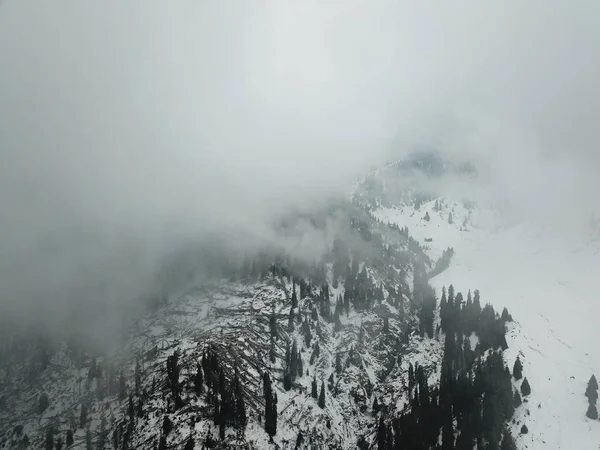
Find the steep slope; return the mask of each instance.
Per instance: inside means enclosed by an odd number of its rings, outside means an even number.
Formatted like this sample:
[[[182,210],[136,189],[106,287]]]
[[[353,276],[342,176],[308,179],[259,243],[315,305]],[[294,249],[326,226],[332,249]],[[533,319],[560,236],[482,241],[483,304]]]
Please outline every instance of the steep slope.
[[[309,265],[276,250],[261,252],[229,267],[230,279],[206,283],[156,305],[148,317],[131,324],[129,336],[118,350],[101,356],[79,347],[76,342],[33,341],[28,335],[3,343],[0,379],[3,393],[0,411],[1,448],[61,448],[66,444],[73,448],[199,448],[203,445],[221,448],[266,448],[270,446],[305,448],[354,448],[359,440],[372,443],[377,414],[404,408],[408,400],[408,372],[418,364],[435,384],[442,353],[442,342],[415,334],[419,326],[418,309],[409,287],[416,266],[432,264],[423,249],[404,231],[379,224],[358,208],[343,205],[334,214],[343,216],[343,223],[320,259]],[[270,376],[271,394],[276,399],[277,423],[272,444],[267,433],[266,373]],[[328,214],[323,212],[314,222],[324,222]],[[318,395],[315,400],[312,393],[315,382]]]
[[[511,448],[510,434],[517,435],[523,418],[509,431],[506,423],[513,418],[512,398],[520,383],[513,381],[506,363],[512,364],[514,349],[507,349],[506,332],[519,335],[507,311],[500,316],[475,292],[472,304],[469,289],[479,287],[476,280],[467,279],[442,295],[439,309],[431,283],[440,287],[446,271],[453,267],[454,246],[473,225],[473,209],[434,200],[414,188],[403,187],[400,208],[387,208],[367,189],[357,192],[353,203],[333,204],[321,211],[281,221],[281,232],[288,233],[299,219],[322,234],[320,254],[309,260],[299,258],[278,247],[243,255],[221,254],[213,247],[209,259],[198,259],[210,265],[213,278],[152,303],[147,316],[132,323],[120,348],[104,354],[79,346],[77,341],[51,342],[34,333],[3,342],[0,364],[0,381],[3,393],[0,403],[0,448],[86,449],[265,448],[321,449],[462,448]],[[195,277],[188,264],[174,265],[176,273],[183,267],[186,283]],[[395,198],[387,185],[387,204]],[[530,375],[531,363],[526,359],[525,377]],[[435,163],[435,177],[445,166]]]
[[[478,288],[484,300],[498,307],[507,306],[516,319],[516,323],[507,336],[509,349],[505,354],[510,368],[518,354],[524,362],[526,375],[532,387],[532,393],[528,401],[517,409],[513,435],[519,435],[520,423],[526,423],[530,433],[518,437],[519,447],[533,449],[595,449],[600,442],[600,422],[586,419],[587,399],[583,396],[591,374],[600,372],[600,353],[596,323],[600,315],[593,275],[600,266],[598,243],[572,240],[526,224],[502,224],[502,217],[492,209],[479,208],[439,196],[423,203],[416,209],[414,204],[399,200],[396,207],[377,207],[372,213],[382,221],[408,226],[410,233],[429,247],[429,253],[434,259],[450,246],[455,250],[449,269],[431,279],[430,283],[438,290],[451,284],[458,289]]]

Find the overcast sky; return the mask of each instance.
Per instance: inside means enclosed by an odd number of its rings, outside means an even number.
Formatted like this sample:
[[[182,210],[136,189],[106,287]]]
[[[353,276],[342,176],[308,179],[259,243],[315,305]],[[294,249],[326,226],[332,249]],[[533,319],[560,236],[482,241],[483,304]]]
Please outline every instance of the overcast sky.
[[[147,0],[60,1],[3,0],[0,9],[0,306],[14,310],[52,308],[57,298],[84,296],[85,287],[96,283],[95,275],[108,272],[114,298],[134,297],[138,283],[152,271],[164,249],[196,237],[207,230],[240,227],[250,235],[265,235],[270,218],[289,205],[305,205],[348,191],[355,177],[373,165],[416,144],[429,144],[449,153],[466,153],[485,164],[488,188],[544,221],[574,213],[584,217],[597,205],[599,156],[596,132],[600,109],[600,1],[506,0],[501,2],[346,0],[245,1]]]

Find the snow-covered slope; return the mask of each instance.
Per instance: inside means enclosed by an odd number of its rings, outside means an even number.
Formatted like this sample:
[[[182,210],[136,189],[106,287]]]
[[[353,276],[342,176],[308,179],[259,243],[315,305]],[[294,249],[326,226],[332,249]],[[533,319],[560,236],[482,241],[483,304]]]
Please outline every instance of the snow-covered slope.
[[[600,266],[600,252],[597,243],[577,240],[526,224],[501,224],[501,217],[492,209],[467,208],[460,202],[440,198],[422,204],[418,210],[412,205],[376,209],[373,214],[381,220],[409,227],[411,234],[423,242],[428,239],[432,258],[451,246],[455,251],[450,267],[429,281],[439,291],[452,283],[458,291],[476,287],[481,291],[482,300],[498,307],[508,307],[517,323],[507,336],[509,350],[505,353],[511,368],[516,355],[521,355],[532,390],[529,400],[517,410],[516,419],[527,424],[530,433],[518,437],[519,448],[538,449],[598,449],[600,444],[600,422],[586,418],[587,400],[584,394],[590,375],[600,373],[600,349],[598,345],[600,316],[596,279]],[[514,424],[514,436],[519,436],[520,425]],[[451,225],[447,219],[450,213],[454,217]],[[423,220],[428,213],[430,220]]]

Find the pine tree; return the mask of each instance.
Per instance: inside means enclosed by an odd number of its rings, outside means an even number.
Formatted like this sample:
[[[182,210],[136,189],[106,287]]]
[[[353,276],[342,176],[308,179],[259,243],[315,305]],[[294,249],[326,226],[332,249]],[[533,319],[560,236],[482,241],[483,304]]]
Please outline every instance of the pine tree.
[[[319,396],[318,402],[318,406],[323,409],[325,406],[325,386],[324,381],[322,381],[321,390]]]
[[[449,224],[453,224],[454,223],[453,220],[453,216],[451,211],[448,216],[448,222]]]
[[[136,406],[136,414],[138,418],[143,418],[144,414],[143,409],[143,397],[145,397],[145,394],[144,396],[138,399]]]
[[[588,385],[586,389],[585,394],[588,399],[589,403],[595,405],[598,397],[598,384],[595,375],[592,375],[588,383]]]
[[[292,302],[291,308],[295,308],[298,306],[298,302],[296,292],[295,281],[293,284],[293,291],[291,300]]]
[[[85,446],[86,450],[93,450],[92,435],[90,428],[89,427],[86,429],[85,442]]]
[[[509,313],[506,307],[504,307],[502,312],[501,319],[504,322],[510,322],[512,321],[512,317]]]
[[[597,420],[598,418],[598,413],[597,408],[595,404],[590,403],[588,406],[588,411],[587,409],[586,415],[587,417],[593,420]]]
[[[196,395],[199,395],[203,393],[203,372],[200,364],[197,364],[197,370],[196,374],[194,378],[194,388]]]
[[[284,369],[283,384],[284,390],[288,391],[291,389],[292,385],[291,375],[288,368],[285,371]]]
[[[290,308],[290,310],[288,318],[288,332],[291,333],[294,331],[295,327],[295,319],[294,308]]]
[[[505,429],[500,449],[503,450],[517,450],[517,447],[514,439],[508,430]]]
[[[318,395],[318,391],[316,378],[314,376],[313,378],[312,385],[311,394],[314,399],[317,399]]]
[[[429,222],[430,220],[430,216],[428,212],[427,211],[424,217],[424,221],[425,220]]]
[[[292,380],[295,380],[296,376],[298,372],[298,359],[299,357],[297,343],[295,339],[294,340],[292,346],[291,354],[290,359],[290,373]]]
[[[173,428],[173,423],[168,416],[165,415],[163,419],[162,428],[163,435],[166,437],[170,432]]]
[[[513,375],[516,380],[520,380],[522,377],[522,373],[523,367],[519,357],[517,357],[513,367]]]
[[[520,395],[518,391],[515,391],[513,398],[513,407],[515,408],[519,407],[522,403],[522,400]]]
[[[521,385],[521,394],[524,396],[526,396],[530,394],[531,392],[531,388],[528,381],[526,377],[525,377]]]
[[[39,398],[38,403],[38,411],[40,414],[44,412],[49,406],[49,399],[47,394],[46,393],[42,393]]]
[[[138,396],[140,392],[141,380],[141,368],[139,359],[137,359],[136,362],[134,377],[135,379],[135,395]]]
[[[120,372],[119,385],[119,401],[123,401],[126,397],[127,396],[125,379],[123,371]]]
[[[451,415],[446,415],[449,416],[444,422],[442,429],[442,450],[454,450],[454,433]]]
[[[52,426],[48,427],[46,431],[45,446],[45,450],[53,450],[54,438],[54,431],[52,427],[50,427]]]
[[[277,406],[276,408],[277,399],[276,394],[273,393],[270,377],[266,371],[263,376],[263,388],[265,399],[265,430],[269,435],[271,439],[276,434],[277,422]]]
[[[68,447],[72,446],[74,442],[73,431],[69,429],[67,432],[66,437],[66,443],[67,447]]]
[[[378,401],[376,396],[374,396],[373,407],[372,405],[373,414],[375,415],[379,412],[380,408]]]
[[[377,430],[377,436],[378,450],[386,450],[387,448],[387,430],[382,416],[379,421],[379,424]]]
[[[93,358],[91,362],[90,367],[88,373],[88,379],[92,379],[96,377],[97,371],[97,363],[95,358]]]
[[[296,443],[294,449],[295,450],[299,450],[303,442],[304,438],[301,430],[299,432],[297,436]]]
[[[135,412],[132,394],[129,395],[128,408],[128,414],[131,421],[133,421],[134,420]]]
[[[81,405],[80,420],[80,428],[84,428],[88,420],[88,409],[86,405],[84,404]]]
[[[167,450],[166,436],[162,434],[159,440],[158,450]]]
[[[107,424],[106,418],[104,414],[104,412],[102,412],[101,419],[100,430],[98,434],[97,447],[98,450],[104,450],[105,448],[106,443],[108,435]]]
[[[272,363],[276,363],[275,341],[273,337],[271,337],[270,345],[270,349],[269,358],[271,362]]]
[[[235,407],[235,424],[237,428],[242,428],[246,427],[247,423],[247,418],[245,402],[243,392],[239,378],[239,375],[236,368],[236,373],[234,379],[234,385]]]

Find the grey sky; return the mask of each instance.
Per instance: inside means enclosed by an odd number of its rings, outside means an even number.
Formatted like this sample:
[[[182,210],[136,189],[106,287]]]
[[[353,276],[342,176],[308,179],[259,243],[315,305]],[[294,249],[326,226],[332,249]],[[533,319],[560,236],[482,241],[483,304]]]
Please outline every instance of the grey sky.
[[[486,180],[493,191],[546,220],[569,213],[585,215],[596,203],[598,158],[596,128],[600,110],[599,69],[600,5],[597,1],[511,0],[501,2],[375,1],[154,1],[4,0],[0,5],[0,281],[2,304],[17,310],[54,309],[56,298],[85,297],[85,287],[97,283],[97,274],[108,274],[114,299],[133,297],[165,249],[214,229],[241,227],[247,235],[265,236],[271,217],[289,205],[307,205],[330,195],[345,193],[363,169],[414,143],[430,143],[445,151],[471,154],[490,169]]]

